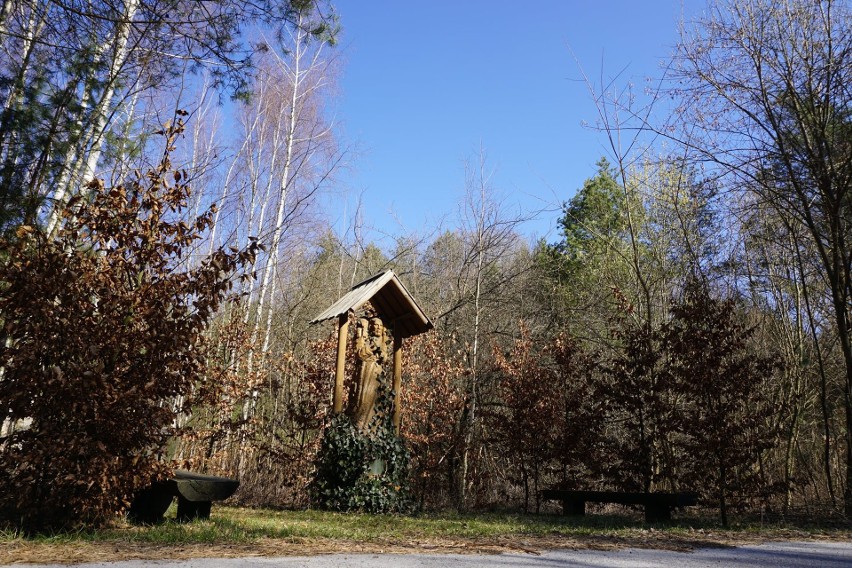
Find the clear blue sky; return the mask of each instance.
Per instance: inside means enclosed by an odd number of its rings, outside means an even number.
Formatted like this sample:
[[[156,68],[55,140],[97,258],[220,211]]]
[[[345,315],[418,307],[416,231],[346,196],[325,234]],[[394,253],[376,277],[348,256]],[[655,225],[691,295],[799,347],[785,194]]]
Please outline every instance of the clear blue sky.
[[[445,217],[450,227],[464,191],[464,159],[475,156],[481,143],[494,170],[493,187],[511,203],[520,203],[528,209],[552,208],[571,197],[584,180],[594,174],[596,161],[606,152],[602,135],[582,125],[596,122],[596,111],[577,63],[597,82],[623,72],[620,82],[633,81],[641,91],[645,77],[656,76],[676,42],[682,11],[688,20],[704,7],[703,0],[648,0],[561,1],[557,0],[337,0],[335,4],[343,27],[341,46],[344,62],[338,113],[346,139],[360,148],[352,169],[341,176],[354,195],[362,194],[365,224],[394,235],[406,231],[428,232]],[[523,228],[529,235],[553,239],[558,212],[551,211]]]

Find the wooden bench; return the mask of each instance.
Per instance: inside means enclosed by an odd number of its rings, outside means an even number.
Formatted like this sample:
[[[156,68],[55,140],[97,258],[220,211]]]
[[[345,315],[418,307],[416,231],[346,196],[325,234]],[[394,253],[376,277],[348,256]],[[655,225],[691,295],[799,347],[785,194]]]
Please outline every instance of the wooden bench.
[[[697,505],[697,495],[693,493],[675,493],[653,492],[649,493],[633,492],[593,491],[549,489],[540,491],[540,500],[562,500],[563,514],[568,515],[585,515],[585,502],[594,502],[633,505],[644,505],[645,519],[647,523],[666,522],[671,520],[671,512],[673,508]]]
[[[176,470],[173,478],[153,485],[135,495],[127,515],[132,521],[140,523],[157,523],[163,521],[163,516],[174,498],[178,497],[177,521],[186,521],[209,518],[212,501],[224,500],[231,496],[239,486],[239,481],[229,478],[199,474],[183,470]]]

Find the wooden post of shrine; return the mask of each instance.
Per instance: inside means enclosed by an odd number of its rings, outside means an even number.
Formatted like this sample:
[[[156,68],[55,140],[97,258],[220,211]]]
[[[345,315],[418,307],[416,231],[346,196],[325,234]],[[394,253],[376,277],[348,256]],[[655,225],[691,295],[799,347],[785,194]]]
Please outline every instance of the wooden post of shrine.
[[[348,336],[349,317],[348,312],[338,316],[338,336],[337,359],[335,378],[335,383],[333,397],[333,410],[335,414],[340,414],[343,410],[343,393],[346,353],[346,347]]]
[[[393,350],[394,348],[393,359],[393,386],[394,398],[393,421],[395,434],[399,436],[401,417],[401,393],[402,361],[402,348],[403,340],[398,332],[394,334]]]

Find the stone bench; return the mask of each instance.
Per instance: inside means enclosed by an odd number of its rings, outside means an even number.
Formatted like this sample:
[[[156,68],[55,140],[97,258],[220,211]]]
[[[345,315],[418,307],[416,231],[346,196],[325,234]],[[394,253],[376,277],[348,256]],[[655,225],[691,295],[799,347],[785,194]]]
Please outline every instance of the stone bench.
[[[183,470],[176,470],[173,478],[165,481],[156,483],[135,495],[128,512],[129,520],[139,523],[157,523],[163,521],[163,516],[175,497],[178,498],[177,520],[182,522],[209,518],[212,501],[224,500],[233,495],[239,486],[239,480],[222,477],[199,474]]]
[[[697,495],[693,493],[635,492],[593,491],[549,489],[540,491],[540,500],[562,500],[563,514],[568,515],[585,515],[585,502],[594,502],[636,505],[644,505],[645,519],[647,523],[666,522],[671,520],[671,509],[697,505]]]

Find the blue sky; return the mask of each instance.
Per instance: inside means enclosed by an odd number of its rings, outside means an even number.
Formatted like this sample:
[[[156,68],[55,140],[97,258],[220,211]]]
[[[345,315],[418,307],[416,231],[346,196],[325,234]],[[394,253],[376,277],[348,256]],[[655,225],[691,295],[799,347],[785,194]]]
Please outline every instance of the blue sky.
[[[640,2],[621,0],[593,2],[546,0],[508,1],[500,0],[336,0],[343,30],[340,46],[344,62],[338,111],[345,139],[357,147],[352,168],[340,176],[351,192],[349,212],[355,195],[362,195],[364,224],[386,234],[427,233],[440,225],[451,228],[464,192],[464,160],[476,156],[481,143],[487,154],[494,189],[511,206],[519,205],[527,209],[551,209],[523,227],[528,236],[554,240],[558,204],[569,198],[595,170],[595,162],[606,153],[603,136],[582,124],[596,122],[596,111],[577,64],[596,82],[620,74],[619,83],[634,82],[641,91],[645,78],[659,75],[661,62],[673,51],[682,14],[688,19],[703,7],[701,0]]]

